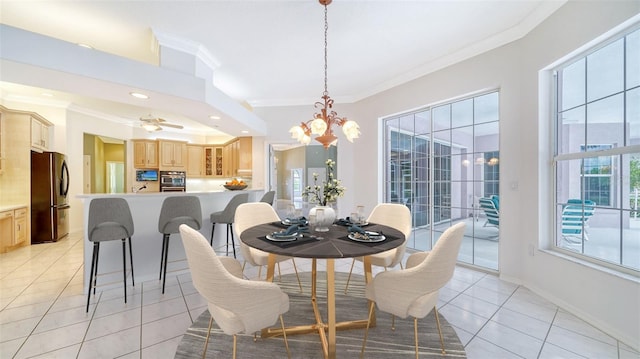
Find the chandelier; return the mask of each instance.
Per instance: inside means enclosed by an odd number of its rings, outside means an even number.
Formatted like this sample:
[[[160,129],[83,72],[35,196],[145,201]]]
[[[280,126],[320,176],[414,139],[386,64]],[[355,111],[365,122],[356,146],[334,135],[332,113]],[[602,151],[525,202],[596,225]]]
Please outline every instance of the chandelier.
[[[338,117],[337,113],[332,110],[334,100],[329,95],[327,88],[327,34],[328,30],[327,11],[327,7],[333,0],[319,0],[320,4],[324,6],[324,90],[321,101],[316,102],[314,107],[320,111],[315,113],[312,119],[297,126],[292,127],[289,131],[294,139],[306,145],[310,143],[312,134],[318,136],[314,139],[322,144],[325,149],[336,144],[337,138],[332,129],[333,124],[342,127],[343,132],[349,141],[353,143],[353,139],[358,138],[360,133],[359,126],[355,121],[349,120],[345,117]]]

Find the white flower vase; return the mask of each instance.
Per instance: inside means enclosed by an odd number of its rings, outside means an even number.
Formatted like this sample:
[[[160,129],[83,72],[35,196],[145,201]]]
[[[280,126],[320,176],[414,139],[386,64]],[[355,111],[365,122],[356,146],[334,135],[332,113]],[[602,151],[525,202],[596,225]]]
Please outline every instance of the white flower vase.
[[[329,231],[329,227],[334,223],[336,219],[336,215],[335,211],[332,207],[328,206],[316,206],[310,209],[309,214],[310,222],[316,222],[310,224],[315,227],[315,231],[320,232],[325,232]]]

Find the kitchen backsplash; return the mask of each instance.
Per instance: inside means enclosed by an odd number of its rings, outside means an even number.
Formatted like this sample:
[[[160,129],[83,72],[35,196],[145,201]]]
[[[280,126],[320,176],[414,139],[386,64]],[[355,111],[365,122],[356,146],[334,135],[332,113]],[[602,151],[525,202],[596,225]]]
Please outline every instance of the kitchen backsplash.
[[[187,192],[192,191],[205,191],[226,190],[223,186],[227,181],[231,181],[232,178],[211,179],[193,178],[191,179],[187,177],[186,182],[186,186]],[[242,179],[248,184],[248,188],[252,188],[251,178],[235,177],[239,179],[238,180]]]

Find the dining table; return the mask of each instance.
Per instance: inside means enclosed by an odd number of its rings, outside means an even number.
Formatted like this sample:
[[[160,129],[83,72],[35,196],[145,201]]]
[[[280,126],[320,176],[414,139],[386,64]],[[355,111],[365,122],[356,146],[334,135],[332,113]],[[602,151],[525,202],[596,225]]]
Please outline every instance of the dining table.
[[[372,279],[371,263],[369,259],[370,255],[393,249],[401,245],[405,240],[403,233],[392,227],[374,223],[360,226],[363,230],[382,234],[384,239],[367,240],[351,234],[348,226],[336,224],[329,226],[329,230],[325,232],[302,232],[292,240],[274,240],[273,233],[288,227],[285,222],[275,222],[252,226],[241,233],[240,238],[242,242],[251,247],[269,253],[267,269],[267,281],[273,281],[276,255],[312,259],[311,288],[311,304],[313,308],[314,317],[311,324],[284,328],[286,335],[303,334],[317,332],[320,338],[325,358],[336,358],[336,331],[341,330],[363,328],[367,326],[368,319],[336,322],[335,277],[335,259],[352,258],[363,257],[365,280],[368,284]],[[317,270],[317,260],[326,260],[327,311],[325,324],[318,307],[316,293]],[[267,328],[262,330],[261,335],[264,338],[283,335],[282,328]],[[371,319],[370,326],[375,326],[375,311]]]

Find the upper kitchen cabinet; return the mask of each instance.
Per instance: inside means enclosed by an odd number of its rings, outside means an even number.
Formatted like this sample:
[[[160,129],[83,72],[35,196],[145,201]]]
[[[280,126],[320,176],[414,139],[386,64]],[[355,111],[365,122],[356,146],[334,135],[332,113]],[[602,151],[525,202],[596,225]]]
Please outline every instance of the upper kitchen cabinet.
[[[239,145],[237,150],[238,166],[236,172],[238,176],[249,177],[252,175],[252,137],[239,137],[238,140]]]
[[[31,192],[31,165],[30,167],[32,145],[31,136],[31,122],[32,118],[36,118],[41,119],[41,116],[29,111],[10,109],[0,105],[0,113],[2,132],[1,155],[2,175],[0,175],[0,207],[17,205],[29,207]]]
[[[223,168],[223,147],[214,147],[204,146],[204,171],[205,177],[220,177],[224,175]]]
[[[252,174],[252,137],[239,137],[225,145],[223,149],[223,165],[224,175],[228,177],[233,177],[237,176],[244,177],[250,177]]]
[[[155,169],[159,168],[158,142],[154,140],[133,140],[134,152],[134,167],[139,169],[148,168]]]
[[[199,145],[187,145],[187,166],[186,175],[189,177],[202,177],[205,175],[204,166],[205,168],[204,155],[204,147]]]
[[[31,146],[33,150],[40,152],[49,150],[50,144],[50,128],[53,124],[48,121],[37,114],[32,114],[30,119],[31,123]]]
[[[186,142],[162,140],[159,140],[160,154],[160,170],[169,171],[186,171],[187,157],[187,146]]]
[[[213,177],[223,177],[223,148],[204,145],[188,145],[187,147],[188,159],[186,172],[188,177],[202,177],[206,178]]]

